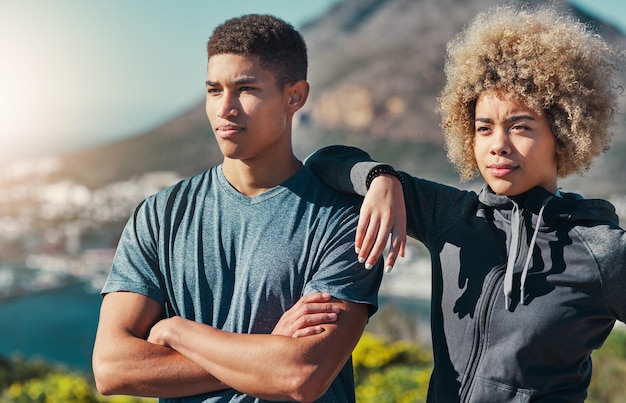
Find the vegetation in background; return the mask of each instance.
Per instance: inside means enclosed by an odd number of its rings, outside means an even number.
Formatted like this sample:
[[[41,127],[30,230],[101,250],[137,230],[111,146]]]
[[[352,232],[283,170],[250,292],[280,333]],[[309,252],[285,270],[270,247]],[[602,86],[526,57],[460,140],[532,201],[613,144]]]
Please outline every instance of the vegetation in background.
[[[388,309],[374,316],[353,354],[353,362],[355,373],[357,403],[416,403],[425,401],[432,367],[431,349],[423,334],[427,329],[420,328],[415,321],[406,320],[401,313]],[[103,397],[96,391],[91,375],[77,373],[41,360],[27,360],[17,356],[8,359],[0,359],[0,403],[54,403],[58,402],[93,403],[154,403],[157,399],[142,399],[125,396]],[[592,403],[614,403],[626,401],[626,332],[619,329],[612,332],[602,349],[593,353],[594,371],[587,402]]]
[[[10,359],[0,358],[0,403],[147,403],[156,402],[156,399],[143,399],[125,396],[104,397],[98,393],[94,386],[92,377],[84,374],[72,372],[61,366],[54,365],[39,359],[26,360],[18,355]]]
[[[355,374],[357,403],[408,403],[425,401],[432,367],[432,357],[429,350],[421,347],[415,342],[401,340],[390,342],[379,336],[369,333],[365,333],[353,353],[353,362]]]
[[[593,373],[587,403],[620,403],[626,401],[626,384],[624,381],[626,378],[626,331],[623,329],[616,329],[611,334],[601,349],[597,350],[592,354],[593,362]]]

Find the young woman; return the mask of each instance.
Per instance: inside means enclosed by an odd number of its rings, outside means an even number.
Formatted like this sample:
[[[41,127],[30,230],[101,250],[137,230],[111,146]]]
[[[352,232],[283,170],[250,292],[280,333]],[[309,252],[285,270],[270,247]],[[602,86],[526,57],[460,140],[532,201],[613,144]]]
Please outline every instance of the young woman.
[[[551,9],[534,10],[502,6],[479,15],[459,37],[449,43],[445,71],[448,80],[439,101],[449,158],[465,181],[479,173],[486,183],[479,194],[413,177],[371,160],[368,154],[353,147],[333,146],[316,152],[306,163],[332,187],[365,195],[356,243],[361,259],[371,264],[377,260],[391,232],[393,245],[386,264],[390,268],[404,244],[405,203],[408,234],[426,244],[432,258],[432,334],[435,364],[429,388],[429,402],[524,402],[528,401],[583,402],[591,377],[591,352],[602,345],[617,320],[626,320],[626,236],[610,203],[559,190],[557,178],[586,171],[594,158],[609,147],[610,128],[617,104],[616,86],[612,81],[618,54],[582,23]]]

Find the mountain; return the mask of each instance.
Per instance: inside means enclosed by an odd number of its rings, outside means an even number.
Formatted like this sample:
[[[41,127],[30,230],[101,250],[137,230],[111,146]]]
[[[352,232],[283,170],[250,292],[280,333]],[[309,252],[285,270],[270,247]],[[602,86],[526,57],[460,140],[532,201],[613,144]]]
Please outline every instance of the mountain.
[[[444,84],[443,67],[446,43],[478,12],[500,2],[494,0],[346,0],[339,3],[325,15],[300,29],[309,47],[311,95],[294,130],[294,147],[298,156],[303,157],[321,146],[338,142],[366,148],[375,158],[390,162],[404,170],[440,181],[457,184],[456,174],[447,162],[443,148],[438,116],[435,111],[436,97]],[[182,176],[189,176],[221,161],[221,156],[212,135],[204,110],[203,99],[186,113],[154,129],[122,141],[62,156],[60,170],[49,180],[70,179],[92,188],[152,171],[175,171]],[[626,185],[620,176],[626,167],[623,156],[626,152],[626,121],[622,113],[616,132],[617,136],[613,149],[599,160],[583,181],[577,176],[566,181],[566,188],[601,196],[626,193]],[[592,22],[606,39],[626,50],[626,39],[615,29],[577,11],[581,18]],[[568,8],[566,1],[557,1],[560,7]],[[620,81],[626,84],[626,73]],[[530,3],[544,3],[537,0]]]

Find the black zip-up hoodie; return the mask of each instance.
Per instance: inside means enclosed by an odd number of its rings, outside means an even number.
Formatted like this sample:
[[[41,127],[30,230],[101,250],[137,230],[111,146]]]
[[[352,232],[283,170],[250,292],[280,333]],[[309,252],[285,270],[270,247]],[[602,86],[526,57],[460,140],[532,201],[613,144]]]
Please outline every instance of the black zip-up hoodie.
[[[430,383],[428,400],[435,402],[580,402],[585,400],[591,376],[591,351],[601,346],[612,329],[616,319],[624,322],[626,314],[626,234],[619,226],[614,207],[607,200],[587,199],[572,193],[553,194],[539,187],[515,197],[497,195],[486,185],[479,194],[402,174],[407,213],[407,230],[409,235],[423,242],[430,252],[432,264],[431,324],[435,365]],[[377,165],[363,150],[344,146],[331,146],[317,152],[305,161],[323,180],[336,189],[364,195],[367,173]]]

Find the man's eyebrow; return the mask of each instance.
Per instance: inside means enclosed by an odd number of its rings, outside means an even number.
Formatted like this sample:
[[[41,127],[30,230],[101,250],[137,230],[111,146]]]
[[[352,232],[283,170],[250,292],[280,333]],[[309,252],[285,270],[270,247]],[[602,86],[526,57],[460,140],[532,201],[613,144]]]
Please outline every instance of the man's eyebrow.
[[[239,85],[256,83],[257,79],[253,76],[243,76],[241,77],[236,79],[230,84],[234,85]],[[207,80],[205,83],[207,87],[215,87],[221,85],[217,82],[211,81],[212,80]]]
[[[252,76],[244,76],[237,79],[233,82],[233,84],[238,85],[245,84],[249,84],[256,83],[257,81],[256,77]]]

